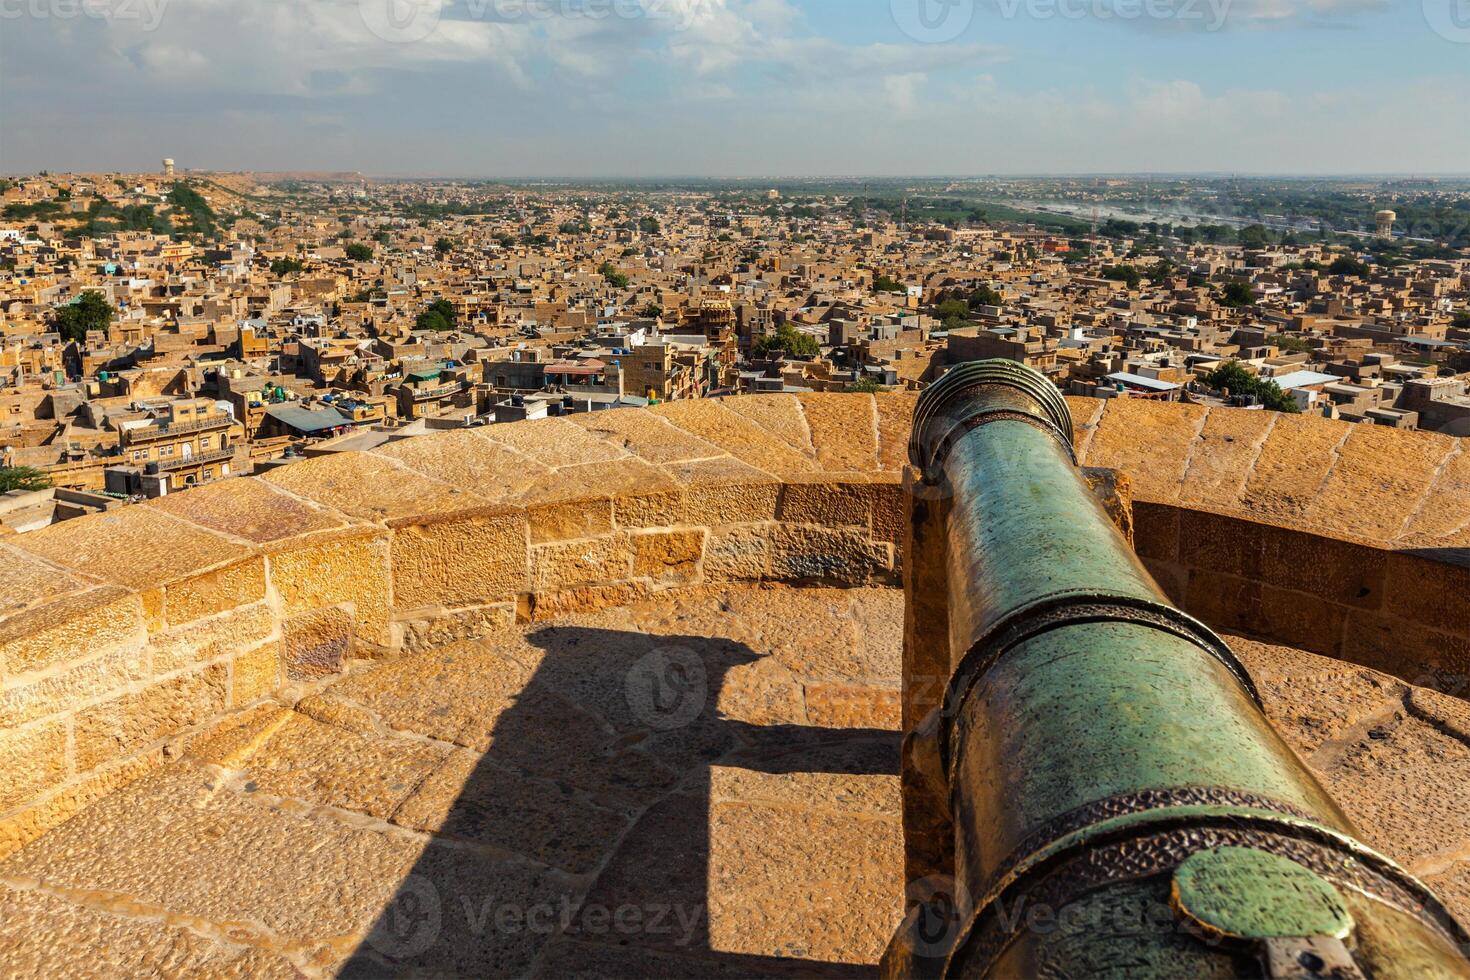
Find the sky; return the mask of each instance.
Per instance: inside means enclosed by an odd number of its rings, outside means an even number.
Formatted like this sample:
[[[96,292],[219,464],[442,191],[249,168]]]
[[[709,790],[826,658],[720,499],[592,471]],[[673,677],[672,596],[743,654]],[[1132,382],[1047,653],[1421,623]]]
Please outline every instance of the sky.
[[[838,176],[1226,172],[1275,174],[1470,173],[1470,0],[0,0],[0,171],[155,170],[166,155],[185,168],[224,170],[348,170],[373,175],[493,177]]]

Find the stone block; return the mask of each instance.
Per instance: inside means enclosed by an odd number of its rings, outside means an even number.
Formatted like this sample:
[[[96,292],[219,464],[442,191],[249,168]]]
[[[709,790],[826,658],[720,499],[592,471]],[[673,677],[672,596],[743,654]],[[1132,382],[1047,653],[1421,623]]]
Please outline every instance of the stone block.
[[[288,680],[308,680],[336,674],[342,670],[345,660],[353,654],[354,618],[350,611],[339,606],[299,614],[286,620],[282,628],[283,664]]]
[[[1440,632],[1414,621],[1400,619],[1384,614],[1355,609],[1350,611],[1344,629],[1341,654],[1342,659],[1392,674],[1416,685],[1446,692],[1463,698],[1470,694],[1470,639]]]
[[[85,772],[107,762],[131,757],[158,741],[180,733],[222,712],[229,706],[228,671],[224,664],[215,664],[157,682],[77,712],[75,719],[75,763],[78,771]]]
[[[164,612],[167,623],[171,626],[177,626],[264,599],[266,590],[264,560],[261,556],[253,556],[242,561],[168,586],[165,591]]]
[[[797,395],[782,393],[721,399],[720,404],[732,412],[746,419],[806,457],[815,457],[811,428]]]
[[[479,639],[499,633],[514,626],[517,618],[515,603],[507,603],[471,607],[437,612],[431,615],[402,622],[403,652],[418,653],[455,643]]]
[[[798,450],[749,419],[712,400],[697,399],[668,402],[652,410],[684,431],[716,445],[742,462],[770,474],[809,472],[817,469],[816,463],[809,455]]]
[[[613,500],[603,498],[578,500],[532,507],[527,512],[531,544],[593,537],[609,533],[614,529]]]
[[[1106,401],[1101,421],[1088,447],[1086,459],[1088,465],[1114,468],[1126,472],[1132,480],[1139,500],[1170,503],[1178,498],[1188,463],[1190,447],[1205,421],[1206,408],[1191,405],[1156,403],[1140,399],[1120,398]]]
[[[142,604],[139,598],[116,587],[103,587],[64,597],[0,621],[0,667],[8,677],[44,670],[92,656],[103,649],[123,644],[131,644],[141,648],[146,636]]]
[[[687,495],[684,489],[646,493],[641,492],[621,495],[612,500],[614,523],[617,528],[630,529],[668,527],[687,524]]]
[[[1245,485],[1268,434],[1279,415],[1272,412],[1212,408],[1190,449],[1179,500],[1183,506],[1213,509],[1238,509]]]
[[[269,605],[263,601],[230,612],[177,628],[151,638],[149,648],[152,669],[155,674],[165,674],[198,663],[209,661],[261,643],[270,638],[276,629],[275,618]]]
[[[1370,609],[1381,607],[1384,595],[1384,583],[1388,554],[1383,550],[1365,545],[1267,525],[1262,530],[1262,559],[1259,575],[1263,583],[1307,593],[1335,603]]]
[[[1310,416],[1274,414],[1274,422],[1246,482],[1239,506],[1260,519],[1281,521],[1301,518],[1313,504],[1336,459],[1336,450],[1355,427],[1347,423]]]
[[[259,478],[293,493],[341,511],[360,520],[387,522],[453,513],[487,506],[489,502],[467,491],[424,476],[387,458],[360,452],[343,452],[305,460],[272,470]]]
[[[626,458],[630,454],[621,446],[599,436],[568,419],[558,417],[518,423],[514,425],[493,426],[483,431],[486,438],[512,448],[545,466],[554,468],[599,463]]]
[[[1184,565],[1218,575],[1232,575],[1254,580],[1260,580],[1263,561],[1265,535],[1270,529],[1251,521],[1199,511],[1180,510],[1178,514],[1179,526],[1179,560]]]
[[[369,642],[387,647],[392,641],[389,629],[389,543],[386,535],[353,535],[309,542],[268,556],[268,574],[286,613],[291,614],[350,603],[357,619],[357,635]]]
[[[1176,563],[1143,558],[1142,561],[1146,569],[1171,602],[1182,608],[1186,604],[1187,594],[1188,569]]]
[[[1470,639],[1470,568],[1406,552],[1394,552],[1387,557],[1384,610],[1392,615]]]
[[[829,527],[849,526],[866,528],[870,526],[875,494],[873,486],[865,483],[810,478],[788,480],[782,488],[777,516],[779,520],[790,523],[823,525]]]
[[[630,575],[631,557],[626,534],[613,534],[605,537],[572,542],[532,546],[531,551],[532,590],[538,593],[558,591],[583,585],[625,581]]]
[[[1428,494],[1443,464],[1457,449],[1457,440],[1435,433],[1406,431],[1374,425],[1353,425],[1338,452],[1329,475],[1306,510],[1305,520],[1338,534],[1378,541],[1389,541],[1400,533],[1407,517]]]
[[[0,812],[5,812],[27,803],[66,780],[70,773],[68,754],[69,722],[64,718],[41,722],[20,728],[0,728]]]
[[[872,540],[866,530],[832,529],[807,525],[778,525],[774,527],[771,539],[771,571],[775,578],[792,582],[821,581],[849,584],[859,584],[893,571],[893,546]]]
[[[871,394],[815,393],[801,393],[797,397],[802,405],[811,434],[812,442],[820,468],[825,471],[872,471],[878,469],[878,422],[874,398]]]
[[[18,549],[0,545],[0,619],[86,589],[90,583],[63,570],[60,566]]]
[[[771,523],[757,524],[731,524],[712,529],[705,553],[704,574],[707,581],[755,581],[769,576],[771,568],[771,536],[775,526]]]
[[[1346,612],[1346,607],[1315,597],[1266,585],[1260,589],[1260,623],[1257,632],[1273,642],[1329,656],[1338,655]]]
[[[126,507],[53,525],[12,538],[13,545],[62,565],[133,590],[157,588],[246,557],[251,549],[216,533],[204,530],[151,507]]]
[[[1141,558],[1174,562],[1179,556],[1180,518],[1178,507],[1142,502],[1136,502],[1132,508],[1135,551]]]
[[[419,473],[469,492],[492,503],[506,503],[527,490],[551,472],[548,468],[516,450],[487,438],[481,430],[450,430],[422,435],[391,442],[374,450],[372,454],[399,461]]]
[[[809,723],[823,728],[900,730],[901,725],[901,692],[897,689],[869,685],[825,684],[806,684],[804,692],[806,713]]]
[[[636,578],[649,578],[660,584],[691,584],[699,579],[699,562],[702,557],[707,533],[703,528],[633,534],[631,538],[633,561],[632,575]]]
[[[69,819],[80,811],[144,775],[165,761],[162,750],[155,750],[141,756],[85,776],[27,807],[0,820],[0,858],[7,857]]]
[[[398,528],[392,542],[395,607],[403,611],[428,606],[463,606],[504,600],[526,589],[527,576],[527,518],[522,512],[504,512],[496,514]]]
[[[231,704],[238,708],[255,702],[272,694],[280,684],[281,657],[280,644],[273,641],[236,655],[231,664]]]
[[[880,469],[898,474],[908,463],[908,443],[911,433],[913,416],[918,398],[918,392],[893,392],[875,394],[875,403],[878,419],[878,452]]]
[[[581,586],[552,592],[537,592],[531,596],[523,612],[518,611],[518,620],[534,622],[547,622],[568,616],[631,604],[649,595],[650,588],[646,582]]]
[[[1190,568],[1185,610],[1217,631],[1261,635],[1261,586],[1259,582],[1198,568]]]
[[[337,529],[346,525],[342,516],[324,508],[311,505],[258,479],[229,479],[191,488],[187,494],[172,494],[149,501],[146,506],[168,513],[197,525],[261,544]]]
[[[0,727],[18,725],[70,709],[149,676],[146,654],[141,643],[135,646],[118,647],[63,670],[57,670],[29,683],[13,683],[0,691]]]
[[[631,411],[595,412],[571,416],[568,420],[606,442],[630,452],[648,462],[656,464],[708,458],[724,454],[719,447],[677,428],[665,420],[649,412]]]

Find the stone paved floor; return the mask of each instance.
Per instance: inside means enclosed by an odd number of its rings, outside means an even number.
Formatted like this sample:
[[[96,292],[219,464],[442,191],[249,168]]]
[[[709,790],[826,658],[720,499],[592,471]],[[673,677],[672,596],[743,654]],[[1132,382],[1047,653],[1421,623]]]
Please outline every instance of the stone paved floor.
[[[869,975],[896,921],[902,885],[895,712],[903,597],[893,590],[739,589],[687,592],[362,669],[290,708],[266,706],[191,744],[180,758],[100,802],[0,864],[0,972],[9,975],[320,975],[749,976]],[[1241,641],[1236,645],[1266,694],[1272,716],[1374,842],[1435,883],[1465,914],[1470,905],[1470,705],[1308,654]]]

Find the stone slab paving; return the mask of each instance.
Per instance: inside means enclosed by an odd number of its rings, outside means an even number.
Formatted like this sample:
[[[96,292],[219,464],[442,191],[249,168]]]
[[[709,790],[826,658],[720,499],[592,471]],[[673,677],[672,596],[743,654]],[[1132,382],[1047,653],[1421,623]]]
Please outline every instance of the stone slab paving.
[[[291,706],[266,704],[193,741],[182,756],[114,793],[0,863],[0,974],[20,976],[530,975],[540,977],[869,976],[897,920],[902,890],[896,716],[903,595],[891,589],[691,589],[379,664],[364,664]],[[1375,844],[1429,879],[1464,916],[1470,905],[1470,704],[1365,669],[1240,639],[1235,645],[1262,687],[1271,717]]]

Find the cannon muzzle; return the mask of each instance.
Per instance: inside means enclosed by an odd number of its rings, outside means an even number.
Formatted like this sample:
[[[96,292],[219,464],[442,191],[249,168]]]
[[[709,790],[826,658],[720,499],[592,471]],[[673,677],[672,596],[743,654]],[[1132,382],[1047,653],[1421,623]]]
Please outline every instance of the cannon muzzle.
[[[1347,818],[1267,721],[1250,676],[1215,632],[1174,606],[1156,584],[1078,470],[1068,406],[1047,378],[1015,362],[996,360],[961,364],[924,392],[917,405],[910,448],[912,524],[906,574],[910,620],[905,657],[906,711],[913,663],[932,664],[942,694],[922,716],[905,718],[905,823],[908,851],[924,855],[907,914],[884,959],[884,976],[1034,977],[1155,976],[1389,977],[1470,976],[1470,937],[1423,884],[1363,843]]]

